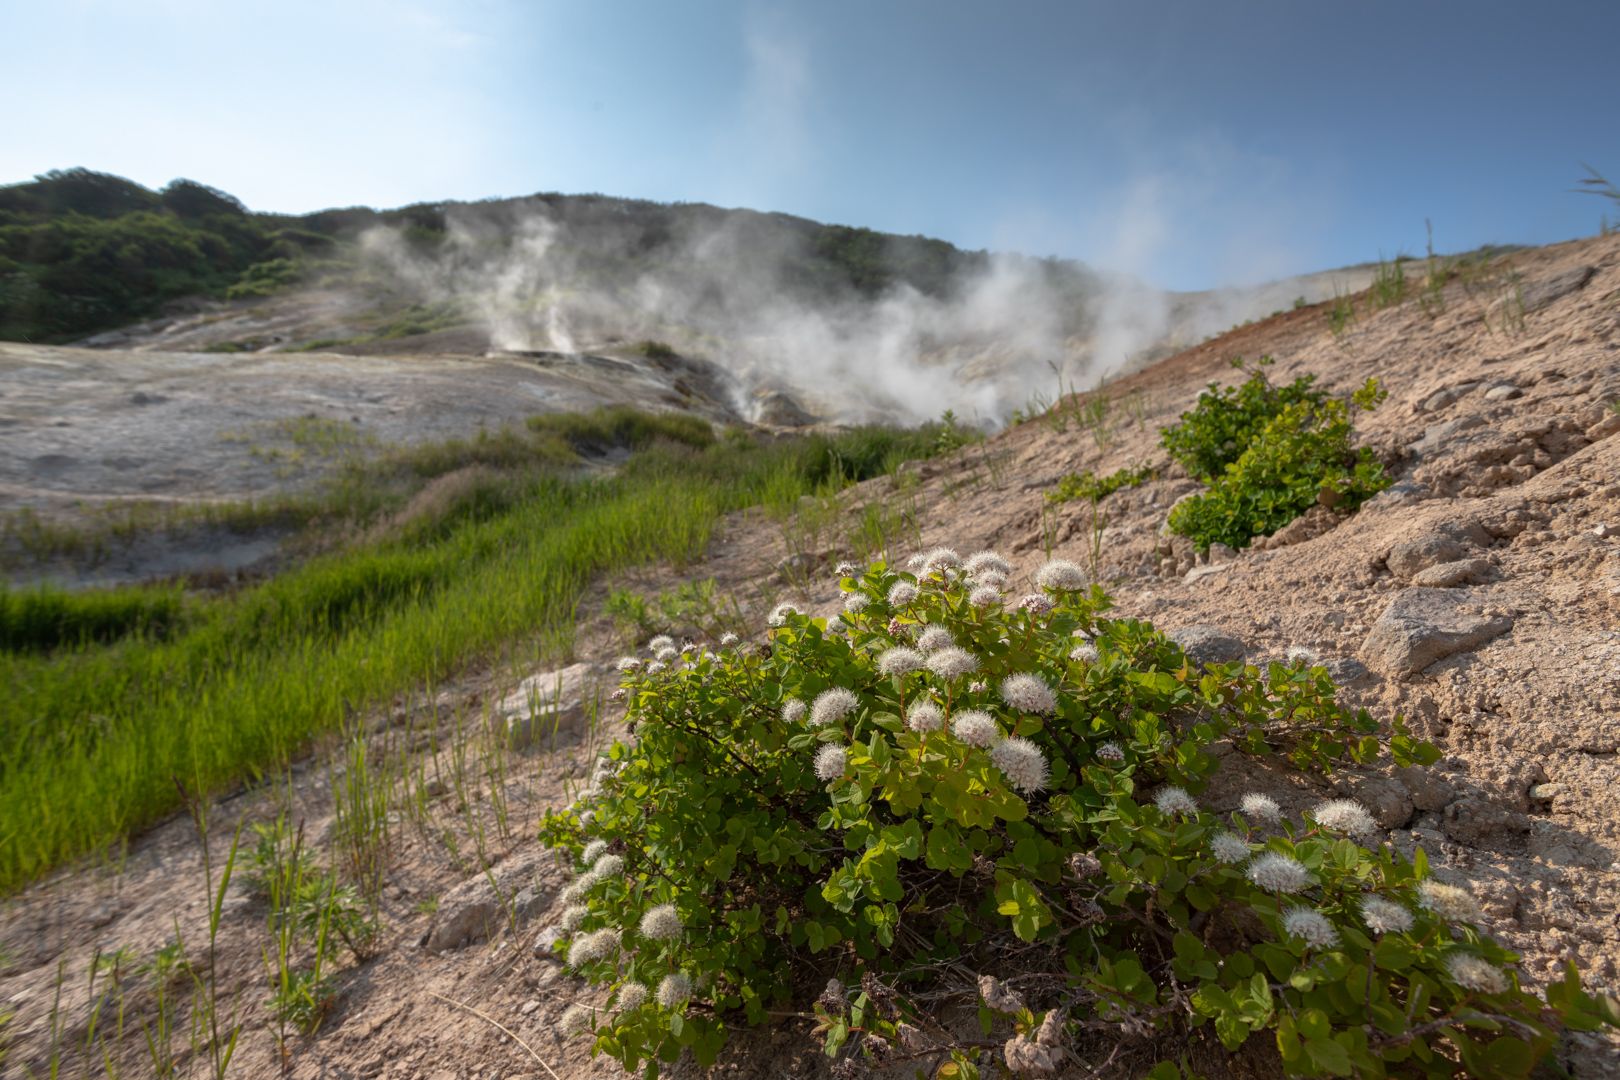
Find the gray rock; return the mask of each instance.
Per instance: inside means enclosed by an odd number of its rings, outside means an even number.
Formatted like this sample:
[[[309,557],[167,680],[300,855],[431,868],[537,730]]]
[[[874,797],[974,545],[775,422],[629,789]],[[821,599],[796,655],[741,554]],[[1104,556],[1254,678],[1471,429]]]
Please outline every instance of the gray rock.
[[[1513,620],[1505,616],[1487,616],[1473,611],[1465,595],[1446,589],[1412,588],[1400,593],[1392,600],[1367,637],[1361,652],[1371,667],[1393,676],[1406,676],[1418,673],[1445,657],[1472,650],[1512,628]]]
[[[583,725],[586,697],[592,686],[592,667],[583,661],[565,668],[530,676],[500,702],[496,709],[497,720],[506,724],[508,743],[515,748],[526,748],[558,732],[572,733]]]
[[[1362,507],[1362,512],[1384,510],[1417,502],[1429,497],[1429,490],[1422,485],[1411,481],[1401,481],[1392,485],[1365,502]]]
[[[1414,585],[1425,587],[1448,588],[1484,580],[1490,576],[1494,568],[1488,560],[1480,558],[1471,558],[1429,566],[1412,576],[1411,580]]]
[[[1478,380],[1460,383],[1438,391],[1431,395],[1420,404],[1418,411],[1423,412],[1437,412],[1454,403],[1479,385]]]
[[[1385,830],[1403,828],[1411,821],[1414,811],[1412,796],[1403,783],[1391,777],[1375,776],[1366,778],[1354,785],[1351,793],[1354,798],[1362,803]]]
[[[535,853],[511,858],[491,872],[465,881],[441,897],[434,921],[423,944],[429,952],[438,953],[461,948],[488,940],[511,920],[520,924],[548,907],[554,893],[555,877],[549,874],[542,880],[538,873],[542,855]]]
[[[775,390],[767,390],[757,395],[754,404],[754,421],[762,426],[797,428],[811,425],[817,422],[818,418],[804,409],[791,395]]]
[[[1412,452],[1419,457],[1426,456],[1444,448],[1456,437],[1464,432],[1484,425],[1486,420],[1476,415],[1468,415],[1442,423],[1428,426],[1421,438],[1411,446]]]
[[[1593,266],[1579,266],[1567,271],[1536,280],[1524,285],[1513,297],[1504,297],[1492,304],[1487,313],[1490,317],[1500,316],[1504,311],[1517,308],[1520,313],[1530,313],[1545,307],[1557,300],[1584,287],[1596,272]]]
[[[1230,663],[1245,660],[1248,650],[1241,640],[1214,626],[1194,625],[1176,631],[1168,635],[1171,640],[1178,644],[1195,664]]]
[[[1486,391],[1484,396],[1487,401],[1498,402],[1516,399],[1523,396],[1523,391],[1517,386],[1510,383],[1502,383],[1491,387]]]
[[[1452,803],[1444,809],[1442,829],[1452,840],[1471,846],[1491,846],[1520,839],[1529,831],[1530,821],[1525,815],[1483,798],[1466,797]]]
[[[1410,579],[1427,568],[1464,559],[1470,550],[1458,539],[1439,533],[1432,533],[1394,546],[1386,559],[1386,564],[1392,573],[1403,579]]]
[[[1192,584],[1204,578],[1223,573],[1230,569],[1229,564],[1195,566],[1186,573],[1183,579],[1185,584]]]
[[[1455,787],[1444,777],[1431,768],[1419,765],[1401,767],[1397,771],[1397,778],[1409,792],[1415,807],[1423,811],[1440,811],[1456,797]]]
[[[1208,557],[1210,565],[1216,565],[1232,561],[1237,557],[1237,551],[1224,543],[1214,542],[1208,547]]]

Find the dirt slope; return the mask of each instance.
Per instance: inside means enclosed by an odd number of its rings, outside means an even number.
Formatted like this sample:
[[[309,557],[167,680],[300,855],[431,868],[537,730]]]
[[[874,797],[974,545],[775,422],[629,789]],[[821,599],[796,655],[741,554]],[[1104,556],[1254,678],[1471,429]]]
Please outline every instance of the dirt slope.
[[[1541,979],[1572,958],[1595,986],[1620,985],[1620,455],[1620,237],[1608,237],[1518,254],[1511,264],[1447,286],[1442,312],[1415,303],[1369,311],[1335,338],[1325,305],[1291,312],[1186,352],[1110,386],[1111,428],[1102,439],[1072,414],[1024,423],[985,444],[849,491],[841,501],[851,515],[869,503],[910,508],[921,530],[904,545],[1001,549],[1027,574],[1052,554],[1088,563],[1094,519],[1084,502],[1043,511],[1044,495],[1065,472],[1165,461],[1155,431],[1190,406],[1205,383],[1230,376],[1229,357],[1274,355],[1278,380],[1309,371],[1340,394],[1377,374],[1391,396],[1361,427],[1399,481],[1352,517],[1300,524],[1266,545],[1208,567],[1158,533],[1171,503],[1196,485],[1169,475],[1106,499],[1099,568],[1122,612],[1149,618],[1167,632],[1205,625],[1235,639],[1253,661],[1311,649],[1343,682],[1345,699],[1386,718],[1399,711],[1448,755],[1428,776],[1376,769],[1336,776],[1334,785],[1365,800],[1400,847],[1423,846],[1443,878],[1468,882],[1485,901],[1491,927]],[[448,926],[480,887],[468,840],[484,802],[458,811],[454,791],[420,786],[435,826],[399,826],[385,908],[385,951],[339,975],[337,1003],[315,1039],[290,1038],[283,1058],[263,1010],[264,909],[242,895],[228,900],[218,970],[223,993],[248,1021],[233,1076],[420,1077],[616,1076],[619,1072],[551,1034],[564,1007],[586,992],[533,952],[534,938],[557,918],[549,901],[562,876],[527,837],[540,807],[564,800],[590,753],[592,738],[566,736],[555,750],[508,758],[499,785],[512,796],[511,840],[488,839],[501,885],[535,890],[492,942],[433,953],[418,942]],[[42,1069],[51,1045],[50,1013],[60,964],[67,1044],[82,1036],[86,965],[96,946],[151,951],[172,936],[176,915],[188,942],[198,941],[203,899],[197,840],[178,820],[135,842],[123,863],[70,871],[9,901],[0,928],[12,956],[0,976],[0,1000],[17,1009],[12,1059]],[[756,513],[730,520],[705,562],[686,572],[740,598],[757,627],[771,604],[790,595],[824,613],[837,603],[830,565],[848,551],[845,527],[792,533],[804,580],[783,580],[784,530]],[[475,672],[434,701],[406,702],[374,721],[380,742],[427,751],[430,729],[450,744],[455,706],[476,710],[512,685],[516,672]],[[815,1074],[823,1068],[799,1020],[736,1041],[720,1072],[749,1078]],[[1303,780],[1234,771],[1204,797],[1220,811],[1258,782],[1296,811],[1325,793]],[[326,768],[303,771],[290,798],[315,838],[331,827]],[[1563,1062],[1579,1076],[1620,1076],[1615,1042],[1571,1039]],[[235,818],[273,815],[276,799],[260,791],[215,809],[215,848]],[[619,648],[608,623],[597,620],[580,655],[601,681]],[[614,583],[651,593],[680,579],[663,570]],[[447,854],[441,830],[460,837],[460,865]],[[129,1044],[130,1075],[141,1075],[138,1046]],[[528,1054],[490,1021],[504,1025],[539,1056]],[[442,753],[425,774],[449,768]]]

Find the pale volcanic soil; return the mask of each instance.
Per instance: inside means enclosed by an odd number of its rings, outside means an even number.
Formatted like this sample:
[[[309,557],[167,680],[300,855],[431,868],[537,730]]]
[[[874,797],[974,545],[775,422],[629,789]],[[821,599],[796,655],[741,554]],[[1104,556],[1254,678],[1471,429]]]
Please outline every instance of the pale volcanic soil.
[[[1309,371],[1341,395],[1376,374],[1391,396],[1358,422],[1360,438],[1388,463],[1397,483],[1351,516],[1313,515],[1265,545],[1209,566],[1159,534],[1170,504],[1197,485],[1172,473],[1102,502],[1101,575],[1122,614],[1147,618],[1166,631],[1213,627],[1204,637],[1262,663],[1295,646],[1313,651],[1343,685],[1343,700],[1386,720],[1400,712],[1446,756],[1427,772],[1377,767],[1315,780],[1233,763],[1201,799],[1222,813],[1258,783],[1296,814],[1334,790],[1362,798],[1401,850],[1423,847],[1441,878],[1469,885],[1484,901],[1490,930],[1522,955],[1527,979],[1543,981],[1572,959],[1595,988],[1620,986],[1620,433],[1620,238],[1606,237],[1516,254],[1510,264],[1446,286],[1443,312],[1414,301],[1373,313],[1364,302],[1342,336],[1330,334],[1327,304],[1301,309],[1234,332],[1109,385],[1112,433],[1101,441],[1074,416],[1029,421],[978,445],[845,492],[849,513],[877,500],[915,508],[922,546],[1000,549],[1026,577],[1051,554],[1087,564],[1093,524],[1089,503],[1066,503],[1043,515],[1044,496],[1065,472],[1167,463],[1156,437],[1213,380],[1234,380],[1230,357],[1275,356],[1275,382]],[[533,948],[560,913],[551,900],[567,876],[531,838],[539,810],[566,802],[612,724],[504,759],[511,836],[488,836],[492,875],[479,874],[470,835],[487,797],[460,811],[453,783],[424,791],[435,826],[397,823],[380,956],[339,972],[335,1005],[315,1038],[289,1037],[281,1053],[265,1011],[264,906],[232,887],[215,968],[222,1000],[246,1021],[232,1075],[397,1078],[618,1076],[618,1067],[552,1035],[564,1007],[591,994]],[[204,938],[200,849],[189,821],[176,820],[134,841],[125,857],[65,871],[7,900],[0,926],[10,956],[0,974],[0,1002],[16,1010],[7,1064],[43,1069],[51,1046],[50,1006],[60,992],[66,1046],[83,1040],[87,966],[96,947],[152,952],[180,928],[191,950]],[[583,610],[598,613],[610,585],[651,593],[685,579],[713,578],[760,630],[770,605],[790,597],[821,614],[838,603],[832,564],[850,552],[838,527],[824,530],[807,556],[786,566],[783,528],[754,511],[728,520],[704,561],[678,574],[661,567],[599,585]],[[377,747],[415,747],[419,758],[452,743],[456,708],[472,716],[511,690],[519,672],[490,668],[371,717]],[[803,1019],[734,1039],[718,1071],[736,1077],[819,1076],[826,1067]],[[331,832],[331,767],[319,755],[293,778],[291,808],[318,841]],[[1586,1035],[1566,1041],[1561,1062],[1577,1076],[1620,1076],[1620,1043]],[[604,685],[623,643],[599,614],[581,636],[578,674]],[[276,813],[275,793],[253,789],[213,808],[216,861],[237,819],[262,820]],[[455,926],[492,877],[510,904],[487,939]],[[126,1075],[144,1075],[137,1038],[126,1040]],[[441,829],[459,837],[460,863],[449,857]],[[442,749],[424,775],[451,768]]]

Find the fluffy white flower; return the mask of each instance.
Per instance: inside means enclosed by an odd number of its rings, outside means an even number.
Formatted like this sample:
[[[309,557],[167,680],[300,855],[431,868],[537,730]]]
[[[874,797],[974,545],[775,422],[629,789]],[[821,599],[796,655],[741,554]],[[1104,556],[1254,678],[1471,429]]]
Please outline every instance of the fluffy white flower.
[[[906,563],[907,569],[914,572],[920,570],[926,561],[927,557],[927,553],[918,553],[909,557]]]
[[[859,592],[853,592],[846,595],[843,601],[843,608],[847,613],[856,614],[866,609],[870,603],[870,599],[866,594]]]
[[[1286,650],[1285,657],[1289,663],[1301,664],[1305,666],[1314,666],[1320,662],[1319,654],[1308,648],[1300,646],[1291,646]]]
[[[1120,763],[1124,761],[1125,757],[1124,751],[1116,742],[1107,742],[1098,747],[1095,755],[1099,760],[1111,763]]]
[[[622,1012],[638,1008],[646,1002],[649,996],[649,992],[645,984],[631,981],[624,984],[619,987],[616,1000],[617,1007]]]
[[[929,655],[927,662],[929,670],[939,677],[947,679],[960,677],[971,673],[978,667],[977,657],[958,647],[950,646],[936,651]]]
[[[1246,840],[1236,834],[1223,831],[1215,835],[1211,841],[1211,852],[1220,863],[1235,864],[1243,862],[1249,857],[1250,849]]]
[[[1508,980],[1502,971],[1482,958],[1472,953],[1455,950],[1447,956],[1445,962],[1448,973],[1457,984],[1465,989],[1485,993],[1500,993],[1508,989]]]
[[[610,844],[605,840],[598,839],[586,845],[582,852],[581,859],[586,866],[592,866],[607,850]]]
[[[627,673],[637,671],[642,665],[642,661],[635,657],[626,656],[618,659],[617,663],[617,667],[619,671]]]
[[[1279,852],[1267,852],[1251,862],[1247,871],[1247,878],[1260,888],[1279,893],[1298,893],[1311,885],[1312,879],[1308,869],[1296,859]]]
[[[673,904],[666,903],[652,908],[645,912],[639,924],[639,929],[642,936],[655,940],[670,940],[679,936],[682,928],[680,919]]]
[[[796,724],[805,718],[807,710],[806,703],[799,698],[790,698],[783,703],[781,710],[781,717],[785,724]]]
[[[974,607],[983,608],[992,607],[1000,603],[1002,598],[999,590],[992,585],[982,584],[972,590],[969,596],[969,601]]]
[[[721,648],[726,648],[736,644],[739,640],[738,635],[729,631],[722,634],[719,640],[719,644]],[[645,987],[642,991],[645,992]]]
[[[662,1007],[674,1009],[691,998],[692,986],[690,978],[684,973],[677,972],[665,976],[658,989],[658,1002]]]
[[[1022,711],[1040,714],[1051,714],[1057,709],[1057,698],[1052,689],[1037,675],[1026,673],[1010,675],[999,685],[1000,695],[1009,707]]]
[[[560,919],[560,925],[563,930],[571,933],[576,930],[588,913],[588,909],[582,905],[573,905],[565,908]]]
[[[620,946],[620,932],[615,929],[604,929],[576,937],[572,942],[568,952],[568,965],[575,966],[606,958],[616,952]]]
[[[1044,565],[1035,575],[1036,584],[1045,589],[1057,591],[1076,591],[1086,587],[1086,578],[1084,572],[1073,563],[1065,560],[1053,560]]]
[[[844,621],[838,615],[834,614],[826,621],[825,628],[825,633],[829,635],[839,635],[844,633],[846,629]]]
[[[916,639],[918,647],[926,653],[930,653],[954,646],[955,642],[949,630],[941,626],[926,626],[921,630]]]
[[[778,628],[784,626],[789,615],[798,614],[800,609],[794,601],[784,601],[776,606],[769,615],[767,621],[770,626]]]
[[[1460,922],[1477,923],[1480,919],[1480,911],[1476,900],[1468,890],[1431,879],[1424,879],[1418,886],[1420,905],[1448,922]]]
[[[1024,794],[1031,794],[1045,787],[1049,774],[1048,763],[1043,753],[1033,742],[1021,737],[1012,737],[997,742],[990,750],[991,761],[1006,777],[1013,788]]]
[[[914,649],[902,646],[897,646],[884,650],[877,658],[877,667],[883,674],[893,676],[920,670],[925,666],[925,658],[922,653]]]
[[[848,561],[842,561],[835,568],[835,574],[840,578],[850,577],[859,573],[861,568],[855,563]]]
[[[1088,641],[1077,644],[1069,653],[1070,659],[1092,664],[1097,662],[1100,655],[1096,646]]]
[[[1049,613],[1053,607],[1051,599],[1043,594],[1031,593],[1021,597],[1016,606],[1020,609],[1037,616]]]
[[[579,825],[582,830],[588,830],[593,827],[596,819],[596,814],[594,810],[587,810],[579,816]]]
[[[698,651],[698,644],[691,642],[687,642],[681,646],[679,650],[680,654],[688,656],[695,655]]]
[[[601,855],[592,867],[591,873],[599,880],[603,880],[620,875],[623,871],[624,861],[622,857],[611,854]]]
[[[612,691],[609,696],[609,700],[614,703],[620,703],[626,701],[628,696],[626,688],[620,687]]]
[[[943,715],[937,704],[929,700],[922,700],[914,703],[907,712],[907,723],[912,730],[919,733],[926,733],[939,730],[943,723]]]
[[[1198,809],[1196,801],[1186,790],[1178,786],[1165,786],[1155,796],[1155,804],[1162,813],[1169,816],[1180,815],[1191,816],[1196,814]]]
[[[952,731],[959,740],[972,746],[983,748],[991,746],[1000,736],[999,728],[993,718],[987,713],[981,710],[966,710],[955,715],[952,721]]]
[[[658,635],[651,639],[647,644],[648,650],[655,653],[667,648],[673,648],[675,643],[672,637],[668,635]]]
[[[981,550],[970,555],[963,563],[963,569],[968,575],[977,577],[986,572],[1005,576],[1011,574],[1012,566],[996,552],[988,550]]]
[[[828,744],[821,747],[815,758],[814,768],[818,778],[824,782],[830,782],[842,777],[846,771],[847,761],[847,751],[845,747],[833,744]]]
[[[675,660],[681,654],[672,646],[667,646],[660,649],[656,650],[655,655],[657,660],[667,664]]]
[[[888,604],[892,607],[904,607],[912,602],[917,597],[917,589],[915,585],[906,581],[897,581],[888,589],[887,598]]]
[[[972,583],[979,586],[988,586],[1000,589],[1005,587],[1007,580],[1005,575],[988,571],[984,571],[970,578]]]
[[[922,565],[924,573],[933,573],[958,568],[963,564],[959,555],[951,548],[939,547],[925,554]]]
[[[558,1023],[559,1031],[565,1036],[577,1035],[591,1029],[593,1022],[592,1011],[586,1007],[578,1004],[572,1004],[565,1009]]]
[[[813,701],[810,711],[810,722],[812,726],[819,727],[838,722],[859,706],[859,700],[852,691],[841,687],[834,687],[821,692]]]
[[[1402,933],[1409,931],[1414,924],[1414,918],[1410,910],[1403,905],[1378,896],[1366,896],[1361,903],[1361,911],[1365,922],[1372,931],[1379,934],[1395,932]]]
[[[664,661],[654,660],[648,663],[645,670],[649,674],[657,674],[666,670],[667,665]]]
[[[1241,801],[1241,813],[1252,821],[1268,824],[1272,824],[1281,821],[1281,809],[1271,797],[1258,793],[1247,793]]]
[[[1285,915],[1283,921],[1284,930],[1288,935],[1299,938],[1313,949],[1329,949],[1338,944],[1339,934],[1332,922],[1318,910],[1305,907],[1293,907]]]
[[[1378,830],[1377,823],[1369,811],[1359,802],[1352,800],[1332,800],[1321,804],[1313,810],[1312,817],[1318,825],[1328,830],[1356,838],[1372,837]]]

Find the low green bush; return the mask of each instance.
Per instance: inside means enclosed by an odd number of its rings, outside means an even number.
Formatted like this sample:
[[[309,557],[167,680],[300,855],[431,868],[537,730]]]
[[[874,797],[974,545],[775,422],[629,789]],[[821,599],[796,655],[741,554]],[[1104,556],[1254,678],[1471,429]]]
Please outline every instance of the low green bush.
[[[107,643],[136,634],[160,639],[183,624],[184,615],[183,593],[178,587],[148,586],[76,593],[45,587],[15,591],[0,585],[0,651],[32,652],[93,643]]]
[[[1036,576],[1041,591],[1004,606],[1005,563],[989,552],[962,560],[942,549],[907,572],[846,567],[844,615],[828,622],[779,607],[768,642],[749,646],[727,636],[714,652],[655,638],[653,658],[622,660],[630,739],[610,747],[578,802],[545,818],[541,834],[578,868],[552,949],[602,993],[600,1005],[572,1007],[562,1027],[592,1032],[595,1050],[652,1076],[686,1049],[712,1063],[734,1023],[760,1024],[780,1008],[814,1009],[836,1075],[859,1075],[858,1060],[951,1064],[938,1075],[978,1077],[980,1050],[995,1046],[1018,1075],[1052,1075],[1071,1052],[1121,1043],[1167,1078],[1187,1051],[1260,1055],[1295,1075],[1525,1076],[1565,1029],[1615,1021],[1614,1005],[1583,992],[1573,970],[1542,999],[1522,988],[1512,955],[1483,932],[1473,897],[1382,842],[1367,810],[1340,799],[1293,819],[1263,794],[1245,798],[1242,813],[1213,814],[1194,795],[1217,767],[1219,746],[1320,771],[1389,754],[1397,765],[1431,763],[1438,755],[1394,722],[1384,738],[1368,713],[1340,708],[1327,672],[1295,665],[1194,667],[1176,645],[1142,621],[1106,617],[1110,602],[1071,563],[1051,563]]]
[[[1367,448],[1352,449],[1351,409],[1372,410],[1388,396],[1373,378],[1345,403],[1315,388],[1313,375],[1302,376],[1284,388],[1271,385],[1264,371],[1271,361],[1263,357],[1254,368],[1240,366],[1250,377],[1237,387],[1210,387],[1178,424],[1161,432],[1161,444],[1194,475],[1209,484],[1208,490],[1178,504],[1169,515],[1169,529],[1193,540],[1201,550],[1216,542],[1242,549],[1255,537],[1269,535],[1318,504],[1350,512],[1391,482],[1382,465]]]
[[[1153,466],[1143,466],[1121,469],[1101,477],[1090,470],[1068,474],[1061,478],[1057,488],[1045,495],[1047,502],[1056,504],[1084,499],[1096,503],[1119,490],[1138,486],[1157,476],[1158,472]]]

